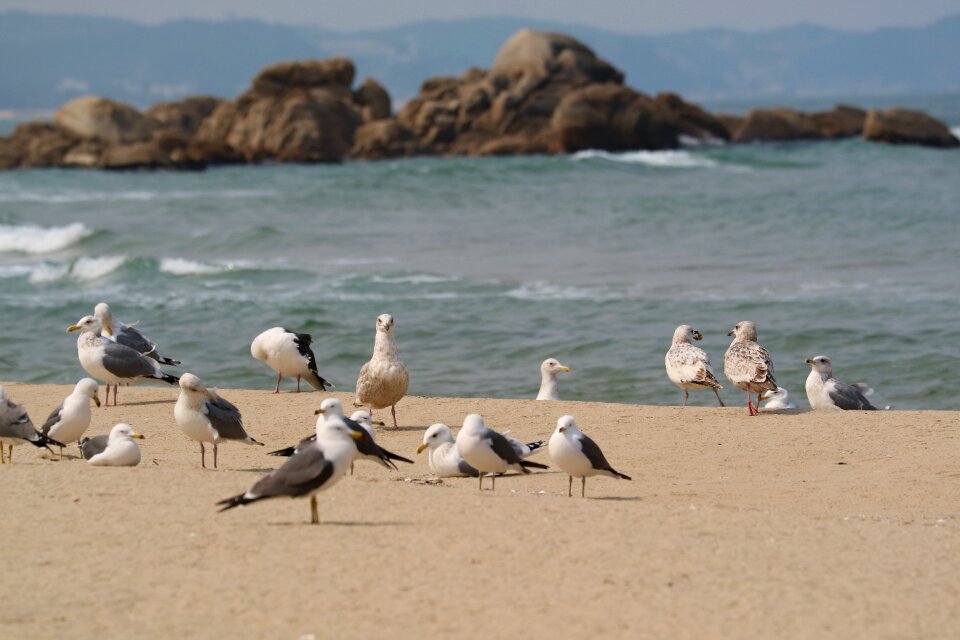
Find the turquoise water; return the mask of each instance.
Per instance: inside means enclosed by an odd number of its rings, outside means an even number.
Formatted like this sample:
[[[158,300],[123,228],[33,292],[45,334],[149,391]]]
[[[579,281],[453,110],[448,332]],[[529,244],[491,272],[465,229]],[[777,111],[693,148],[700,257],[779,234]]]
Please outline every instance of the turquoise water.
[[[134,321],[169,354],[212,386],[272,388],[273,374],[249,356],[249,342],[259,331],[278,324],[314,334],[321,375],[348,391],[371,350],[375,316],[393,313],[401,352],[411,371],[411,394],[533,398],[539,382],[538,363],[552,355],[575,370],[561,381],[561,394],[570,399],[676,404],[683,396],[665,377],[662,360],[675,325],[687,322],[703,332],[704,344],[719,374],[729,329],[739,320],[753,319],[777,366],[778,379],[804,407],[805,357],[830,354],[841,379],[867,382],[877,389],[876,402],[900,408],[960,408],[953,377],[960,366],[960,152],[875,145],[854,141],[689,148],[676,152],[477,159],[422,159],[327,166],[230,167],[199,173],[113,173],[49,170],[0,173],[0,296],[7,320],[0,341],[0,379],[69,383],[82,375],[67,326],[105,300],[124,321]],[[711,405],[712,395],[696,394],[693,402]],[[728,387],[723,395],[732,403],[743,399]]]

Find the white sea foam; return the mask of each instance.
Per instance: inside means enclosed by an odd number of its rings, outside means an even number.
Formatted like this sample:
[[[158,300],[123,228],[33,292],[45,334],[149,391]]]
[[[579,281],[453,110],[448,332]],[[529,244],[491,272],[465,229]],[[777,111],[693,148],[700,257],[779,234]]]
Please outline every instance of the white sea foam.
[[[92,231],[81,223],[73,223],[68,225],[59,227],[44,227],[33,225],[0,225],[0,253],[7,252],[18,252],[32,254],[41,254],[55,252],[70,246],[91,235]]]
[[[159,271],[174,275],[206,275],[220,273],[232,269],[234,265],[226,264],[216,264],[206,263],[180,258],[162,258],[159,263]]]
[[[57,281],[65,278],[69,278],[80,281],[90,281],[99,279],[109,274],[122,266],[126,260],[126,256],[104,256],[100,257],[81,257],[74,261],[66,263],[43,263],[33,266],[29,273],[29,282],[34,283],[48,283]]]
[[[611,152],[599,150],[585,150],[574,153],[570,156],[572,160],[577,161],[597,159],[630,164],[640,164],[655,167],[678,168],[695,168],[716,167],[719,163],[711,158],[681,150],[648,151],[644,150],[621,152]]]
[[[564,286],[543,282],[531,282],[522,284],[518,287],[508,291],[504,295],[511,298],[522,300],[540,301],[561,300],[581,300],[602,301],[616,299],[623,297],[623,292],[614,291],[609,289],[604,289]]]
[[[415,285],[422,284],[434,284],[456,282],[460,279],[452,277],[427,274],[408,274],[410,275],[386,276],[373,276],[370,282],[385,284],[411,284]]]
[[[73,191],[54,193],[16,191],[8,193],[0,194],[0,201],[5,203],[30,202],[61,204],[92,202],[123,201],[133,201],[138,202],[160,200],[178,200],[200,198],[229,199],[234,198],[255,198],[275,195],[275,191],[267,190],[253,190],[232,189],[220,191],[148,191],[144,190],[109,192],[95,192]]]

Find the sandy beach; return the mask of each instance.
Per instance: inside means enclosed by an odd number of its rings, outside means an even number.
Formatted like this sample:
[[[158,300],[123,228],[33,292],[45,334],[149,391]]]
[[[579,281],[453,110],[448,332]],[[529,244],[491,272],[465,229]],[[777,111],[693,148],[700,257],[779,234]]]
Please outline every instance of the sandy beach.
[[[431,637],[872,638],[945,638],[960,635],[960,464],[960,418],[953,412],[791,413],[748,418],[745,408],[660,407],[595,403],[407,397],[398,408],[401,430],[380,430],[381,445],[417,461],[393,473],[367,462],[319,499],[321,526],[310,526],[307,500],[273,500],[219,514],[214,502],[242,491],[282,460],[264,454],[312,432],[314,410],[325,395],[222,390],[243,411],[248,431],[268,446],[223,446],[219,470],[201,469],[198,447],[180,432],[171,416],[178,389],[143,386],[121,389],[121,406],[97,409],[88,435],[106,433],[115,422],[128,421],[146,436],[141,466],[130,469],[90,468],[71,446],[63,462],[29,445],[15,448],[13,465],[0,466],[3,554],[0,570],[0,638],[222,637],[227,638]],[[631,482],[600,478],[587,481],[587,499],[567,498],[567,477],[555,471],[499,479],[495,491],[478,492],[475,479],[449,479],[432,484],[425,454],[414,454],[425,427],[439,420],[457,428],[470,411],[482,412],[488,424],[525,440],[548,439],[559,416],[569,412],[601,446],[614,466],[634,478]],[[9,397],[27,407],[36,426],[69,391],[67,386],[3,383]]]

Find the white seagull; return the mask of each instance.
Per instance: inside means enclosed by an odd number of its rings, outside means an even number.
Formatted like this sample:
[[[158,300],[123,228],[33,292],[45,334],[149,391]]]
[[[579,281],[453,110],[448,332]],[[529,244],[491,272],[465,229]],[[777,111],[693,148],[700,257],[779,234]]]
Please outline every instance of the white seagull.
[[[561,372],[568,373],[572,370],[567,366],[563,365],[557,360],[552,357],[542,362],[540,369],[541,373],[541,385],[536,400],[560,400],[558,386],[557,375]]]
[[[128,467],[137,466],[141,459],[139,447],[133,439],[144,439],[143,435],[135,432],[129,424],[119,423],[113,427],[109,435],[106,448],[101,452],[94,455],[87,460],[88,464],[96,466],[123,466]]]
[[[431,470],[437,478],[456,477],[477,477],[480,473],[467,463],[460,454],[450,428],[441,422],[432,425],[425,431],[422,444],[417,449],[418,454],[428,448],[428,462]]]
[[[813,367],[806,381],[806,393],[812,409],[817,410],[878,410],[865,397],[873,391],[866,384],[844,384],[833,378],[832,362],[829,357],[821,355],[805,361]]]
[[[319,375],[315,355],[311,349],[312,335],[305,333],[297,333],[281,327],[274,327],[261,333],[252,341],[250,349],[252,357],[264,362],[277,373],[277,381],[274,393],[279,393],[280,382],[284,376],[295,376],[297,380],[297,392],[300,392],[300,384],[301,378],[305,379],[311,386],[320,391],[324,391],[332,385]]]
[[[74,390],[49,415],[46,421],[40,429],[41,433],[57,440],[65,445],[74,442],[79,441],[89,426],[92,418],[90,406],[91,399],[99,408],[100,402],[98,395],[98,383],[91,378],[83,378],[75,386]],[[60,451],[61,459],[63,450],[61,446]]]
[[[757,342],[757,333],[754,323],[749,321],[741,321],[727,335],[735,337],[724,356],[724,374],[734,385],[747,393],[747,404],[749,415],[756,416],[759,412],[757,406],[752,403],[751,393],[755,393],[759,396],[764,391],[774,391],[778,386],[774,377],[774,368],[772,359],[768,351]]]
[[[762,408],[766,410],[795,409],[799,407],[790,400],[788,390],[782,387],[778,387],[775,391],[764,391],[760,400],[765,402]]]
[[[355,406],[369,406],[375,409],[391,408],[395,428],[397,428],[396,405],[405,395],[409,385],[409,375],[405,365],[399,356],[394,333],[394,318],[388,314],[382,314],[377,318],[374,348],[372,358],[361,369],[357,380]]]
[[[479,479],[479,487],[482,491],[483,473],[502,473],[511,470],[524,474],[530,474],[529,468],[547,469],[546,465],[523,460],[505,436],[485,426],[482,418],[479,414],[473,413],[467,415],[456,439],[456,446],[465,461],[480,472]],[[495,475],[491,486],[495,489]]]
[[[572,496],[572,483],[574,477],[581,477],[581,497],[585,497],[585,477],[601,475],[619,479],[631,480],[630,477],[613,469],[596,443],[580,431],[573,416],[566,415],[558,420],[556,429],[549,441],[550,458],[569,476],[568,497]]]
[[[674,332],[671,346],[665,356],[665,366],[668,377],[673,383],[684,391],[684,399],[683,406],[687,405],[690,389],[712,389],[718,400],[720,406],[725,406],[717,391],[723,387],[719,383],[712,369],[709,358],[705,351],[693,345],[691,340],[698,341],[702,339],[701,333],[688,325],[679,325]]]

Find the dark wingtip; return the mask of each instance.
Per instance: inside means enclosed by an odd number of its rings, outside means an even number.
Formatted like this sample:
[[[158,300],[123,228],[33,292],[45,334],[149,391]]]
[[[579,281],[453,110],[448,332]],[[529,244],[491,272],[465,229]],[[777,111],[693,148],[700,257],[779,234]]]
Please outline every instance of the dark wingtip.
[[[162,373],[160,379],[164,382],[171,385],[179,385],[179,377],[165,373]]]
[[[217,502],[216,506],[225,505],[217,512],[222,512],[245,504],[250,501],[244,499],[244,494],[240,494]]]
[[[549,469],[548,465],[543,464],[526,460],[522,460],[520,463],[522,467],[526,468],[545,469]]]
[[[414,464],[414,461],[398,455],[389,451],[383,449],[383,451],[390,460],[394,460],[404,462],[410,464]]]
[[[161,364],[172,366],[179,366],[181,363],[181,361],[165,357],[160,360]]]
[[[631,477],[627,475],[617,471],[613,469],[610,470],[615,474],[621,479],[627,480],[631,480],[632,481]]]
[[[273,451],[266,454],[272,456],[284,457],[288,457],[292,456],[295,452],[295,447],[289,447]]]

